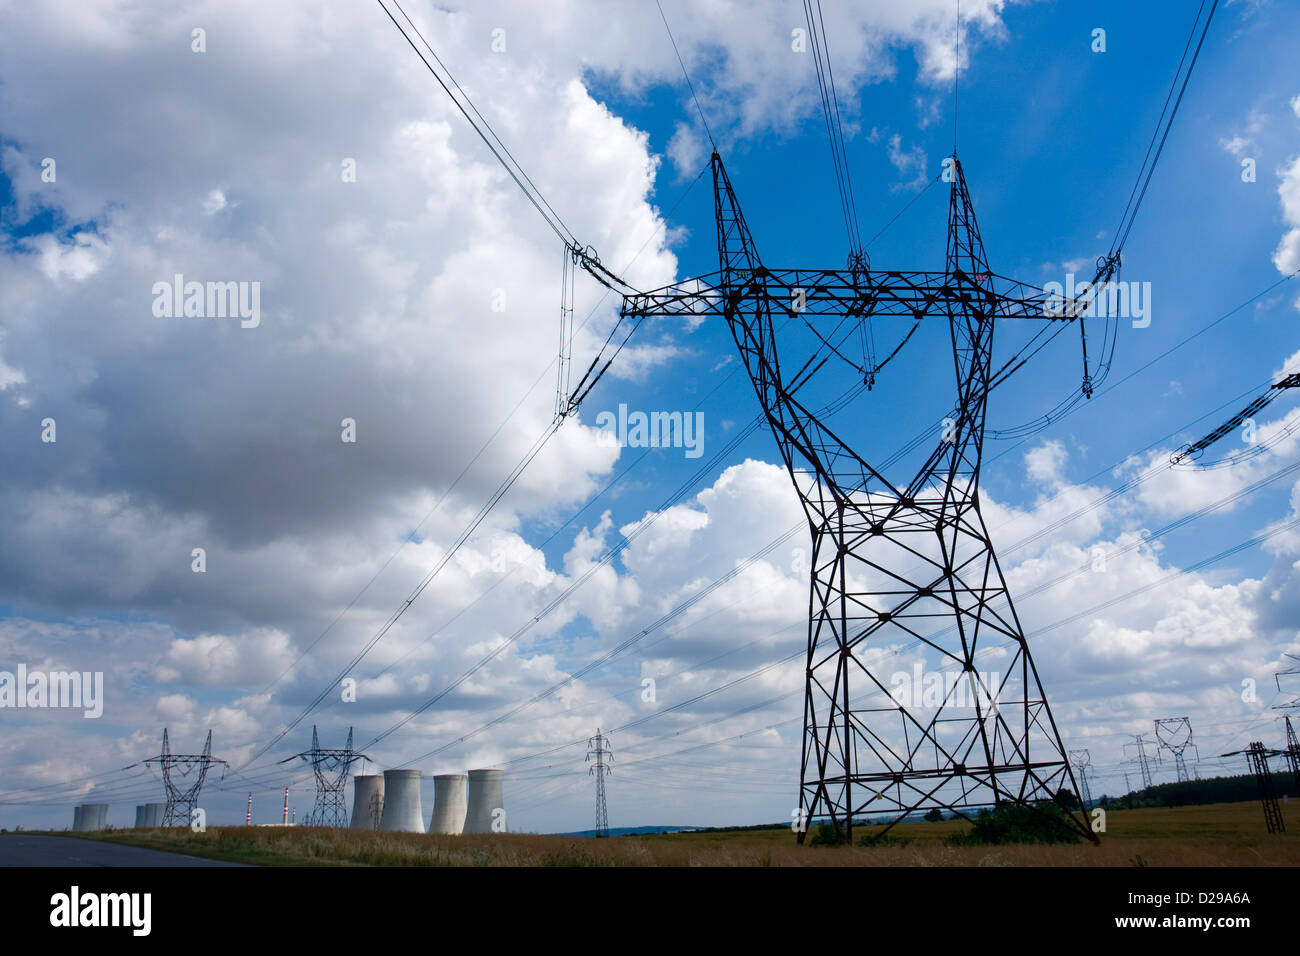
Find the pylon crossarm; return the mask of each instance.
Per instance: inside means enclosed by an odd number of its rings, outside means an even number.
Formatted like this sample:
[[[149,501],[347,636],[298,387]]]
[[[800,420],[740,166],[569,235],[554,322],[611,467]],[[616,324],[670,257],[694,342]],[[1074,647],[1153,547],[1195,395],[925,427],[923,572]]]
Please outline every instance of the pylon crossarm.
[[[977,306],[995,313],[999,319],[1071,322],[1087,311],[1089,299],[1080,296],[1068,302],[1032,284],[993,273],[973,273],[940,271],[840,270],[760,267],[754,270],[738,270],[734,276],[715,271],[649,291],[631,291],[624,295],[624,313],[650,318],[724,317],[729,297],[763,296],[788,318],[829,318],[860,317],[914,319],[947,317],[946,308],[965,310]],[[1089,286],[1103,285],[1110,277],[1107,270],[1099,270]]]

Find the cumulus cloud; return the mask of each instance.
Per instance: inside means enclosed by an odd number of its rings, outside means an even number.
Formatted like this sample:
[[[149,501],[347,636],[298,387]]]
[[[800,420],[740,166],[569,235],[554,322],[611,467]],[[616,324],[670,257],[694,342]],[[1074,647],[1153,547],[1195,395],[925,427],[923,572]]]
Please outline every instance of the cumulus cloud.
[[[903,183],[896,184],[890,189],[915,189],[923,187],[929,178],[926,166],[926,153],[920,145],[914,145],[909,148],[904,148],[901,135],[895,132],[889,139],[887,145],[887,154],[890,161],[902,176],[911,177]]]
[[[1300,156],[1297,156],[1279,171],[1280,181],[1277,189],[1281,203],[1283,220],[1290,228],[1283,236],[1273,255],[1273,262],[1280,273],[1290,274],[1300,269]]]
[[[156,676],[161,683],[181,682],[193,686],[241,686],[263,680],[265,674],[281,672],[293,659],[289,636],[281,631],[270,629],[256,629],[244,634],[236,635],[201,634],[192,639],[176,639],[169,648],[165,660],[157,669]]]
[[[0,644],[12,659],[104,671],[110,679],[104,722],[88,730],[36,715],[0,744],[0,764],[22,775],[11,786],[68,783],[67,799],[95,786],[72,782],[155,754],[164,724],[176,750],[194,751],[212,728],[216,751],[238,767],[302,711],[407,600],[550,420],[559,245],[378,11],[346,3],[316,7],[226,0],[160,14],[115,3],[15,6],[0,41],[1,117],[15,216],[35,231],[0,255],[0,300],[7,316],[0,371],[0,441],[31,450],[7,461],[0,577],[13,613],[0,624]],[[626,802],[627,813],[691,823],[726,819],[743,793],[757,818],[786,816],[799,730],[809,562],[806,523],[784,467],[751,458],[706,478],[704,490],[638,522],[592,512],[558,527],[620,463],[585,410],[563,426],[502,502],[356,670],[356,701],[332,693],[284,741],[286,751],[319,719],[327,747],[354,723],[377,761],[439,771],[511,760],[511,816],[530,826],[577,784],[521,758],[647,717],[618,736],[630,777],[659,787]],[[1034,644],[1064,724],[1097,734],[1145,713],[1136,702],[1204,701],[1274,653],[1291,587],[1289,552],[1264,581],[1227,584],[1194,575],[1105,614],[1088,610],[1172,570],[1121,504],[1087,507],[1108,489],[1069,483],[1064,446],[1048,442],[1025,456],[1025,479],[1041,489],[1031,506],[983,501],[1015,590],[1029,631],[1081,614]],[[646,134],[610,110],[598,92],[611,82],[632,95],[680,78],[655,8],[632,4],[591,40],[589,7],[576,2],[410,9],[569,227],[641,288],[668,284],[680,271],[655,193],[666,173]],[[664,5],[716,132],[730,138],[790,130],[818,108],[810,61],[789,45],[800,11],[769,0],[741,19],[728,4]],[[956,10],[943,0],[904,5],[883,0],[827,10],[841,94],[889,77],[913,57],[924,83],[951,80]],[[217,318],[154,316],[151,289],[179,274],[192,281],[259,282],[263,319],[255,330]],[[626,349],[616,373],[638,381],[691,349],[689,322]],[[576,356],[590,358],[615,321],[616,307],[588,283],[578,285]],[[1002,2],[963,4],[963,70],[980,43],[1000,40]],[[679,173],[699,165],[707,141],[689,118],[662,147]],[[708,754],[730,762],[728,787],[698,792],[712,770],[671,749],[742,736]],[[892,134],[887,153],[905,178],[925,180],[925,153]],[[119,801],[158,792],[156,778],[130,775],[98,782]],[[1074,577],[1098,549],[1125,552],[1095,577]],[[190,52],[192,23],[207,24],[208,53]],[[58,442],[38,444],[36,422],[57,419]],[[886,669],[905,659],[894,646],[870,649]],[[40,160],[59,158],[58,182],[41,182]],[[917,103],[923,126],[937,120],[934,98]],[[494,27],[506,29],[508,54],[490,51]],[[355,422],[357,442],[341,441],[343,419]],[[1099,715],[1098,696],[1121,703]]]

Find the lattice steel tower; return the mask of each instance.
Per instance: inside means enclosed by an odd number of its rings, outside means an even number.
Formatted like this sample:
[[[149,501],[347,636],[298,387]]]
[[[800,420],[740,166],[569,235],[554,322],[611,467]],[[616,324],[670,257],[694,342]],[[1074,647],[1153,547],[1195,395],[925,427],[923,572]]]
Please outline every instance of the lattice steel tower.
[[[312,765],[316,783],[316,796],[313,809],[306,822],[307,826],[346,827],[348,823],[346,804],[346,789],[351,767],[356,761],[369,758],[353,749],[353,728],[349,728],[346,745],[344,749],[324,749],[319,746],[317,727],[313,725],[312,748],[279,762],[283,764],[300,758]]]
[[[633,290],[588,255],[581,256],[582,267],[624,296],[623,315],[638,322],[649,316],[718,316],[726,320],[803,506],[813,540],[800,797],[803,820],[829,822],[845,840],[863,814],[886,815],[884,831],[918,810],[937,807],[962,815],[1001,803],[1033,804],[1077,786],[982,516],[978,489],[988,390],[1016,369],[992,369],[992,338],[997,319],[1075,322],[1086,307],[990,272],[961,164],[952,156],[946,267],[942,272],[872,270],[865,253],[852,253],[845,269],[773,269],[763,264],[719,154],[711,156],[720,271],[650,292]],[[804,392],[828,360],[847,359],[835,340],[842,325],[867,337],[874,319],[912,322],[912,330],[887,359],[856,364],[858,388],[864,392],[927,316],[947,321],[956,386],[955,402],[934,447],[916,470],[887,478],[888,462],[870,463],[829,426],[830,411],[815,408]],[[894,699],[881,652],[902,644],[919,646],[953,677],[937,707]],[[829,352],[804,364],[778,347],[778,332],[801,321]],[[1107,282],[1118,267],[1118,255],[1100,262],[1094,284]],[[1065,810],[1071,828],[1096,841],[1081,813]],[[977,671],[977,660],[1000,665],[993,675]]]
[[[1268,761],[1270,757],[1281,755],[1280,751],[1267,748],[1259,741],[1251,743],[1246,750],[1227,753],[1220,755],[1226,757],[1245,754],[1252,772],[1255,776],[1268,833],[1285,833],[1286,829],[1277,798]]]
[[[1125,745],[1126,750],[1129,746],[1137,748],[1135,760],[1139,768],[1144,789],[1153,786],[1149,760],[1145,751],[1146,740],[1144,734],[1133,735],[1134,743]]]
[[[613,771],[605,761],[613,761],[612,753],[607,746],[609,738],[598,729],[597,735],[589,739],[589,749],[586,760],[591,761],[593,757],[595,761],[589,769],[589,774],[596,778],[596,824],[595,833],[596,837],[607,837],[609,833],[604,775]]]
[[[168,730],[164,728],[161,754],[145,761],[146,765],[155,763],[161,768],[167,797],[163,823],[164,827],[189,825],[208,771],[214,764],[228,766],[227,761],[211,757],[212,731],[208,731],[202,754],[170,754]],[[196,776],[186,786],[176,780],[174,774],[184,778],[197,770]]]
[[[1079,795],[1082,805],[1086,808],[1091,802],[1090,788],[1087,778],[1087,771],[1090,766],[1090,751],[1086,749],[1068,751],[1068,758],[1076,773],[1076,778],[1081,788]]]
[[[1190,780],[1183,752],[1190,749],[1196,752],[1189,717],[1176,718],[1158,719],[1154,721],[1156,738],[1160,748],[1172,752],[1174,756],[1177,782],[1183,782]]]
[[[1294,789],[1300,790],[1300,742],[1293,727],[1291,718],[1288,714],[1284,718],[1287,746],[1284,752],[1293,778],[1292,784]]]

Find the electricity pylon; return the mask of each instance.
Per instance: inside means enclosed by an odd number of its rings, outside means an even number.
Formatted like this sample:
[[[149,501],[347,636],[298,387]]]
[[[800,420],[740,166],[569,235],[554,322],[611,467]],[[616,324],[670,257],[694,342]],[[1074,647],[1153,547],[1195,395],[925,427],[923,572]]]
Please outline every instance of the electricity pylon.
[[[992,369],[992,339],[996,320],[1019,318],[1064,323],[1080,320],[1088,304],[1054,298],[1041,289],[996,275],[988,265],[961,163],[952,156],[946,267],[942,272],[872,270],[865,254],[851,255],[846,269],[773,269],[763,263],[719,155],[711,156],[720,271],[650,292],[633,290],[586,252],[574,251],[584,269],[624,297],[622,317],[713,316],[725,318],[803,506],[813,540],[800,792],[801,820],[829,822],[841,840],[851,840],[855,817],[887,815],[883,832],[917,811],[936,807],[968,818],[976,810],[1005,803],[1033,805],[1065,790],[1079,791],[983,519],[978,490],[988,392],[1015,369]],[[926,317],[947,321],[956,376],[956,399],[941,438],[918,469],[893,481],[831,429],[826,411],[814,411],[801,391],[830,357],[783,366],[775,317],[802,322],[838,358],[847,360],[833,339],[841,324],[864,332],[874,319],[911,320],[913,333]],[[917,643],[959,675],[937,707],[893,700],[879,657],[892,646]],[[1062,806],[1069,827],[1097,842],[1081,812]],[[1119,266],[1118,255],[1100,261],[1093,288],[1107,283]],[[870,389],[885,362],[863,361],[858,385]],[[1001,665],[992,677],[976,670],[977,659]]]
[[[607,748],[608,738],[598,729],[597,735],[589,739],[589,749],[586,760],[590,761],[594,757],[595,761],[589,769],[589,774],[596,777],[596,820],[595,837],[605,837],[609,835],[604,775],[613,771],[605,761],[613,761],[612,752]]]
[[[1261,741],[1251,742],[1246,750],[1227,753],[1220,755],[1226,757],[1245,754],[1248,760],[1248,764],[1256,778],[1268,833],[1285,833],[1285,826],[1277,799],[1268,762],[1269,757],[1280,755],[1279,751],[1265,748]]]
[[[1080,794],[1082,806],[1086,809],[1091,802],[1090,788],[1087,778],[1087,771],[1090,766],[1090,751],[1086,749],[1068,751],[1068,759],[1077,774],[1076,778],[1081,788]]]
[[[1289,770],[1292,776],[1292,787],[1300,795],[1300,743],[1292,723],[1291,717],[1288,713],[1283,718],[1286,736],[1286,748],[1283,752],[1286,757]],[[1285,670],[1275,673],[1275,681],[1278,691],[1282,692],[1280,677],[1300,675],[1300,657],[1287,653],[1282,656],[1290,659],[1291,663]],[[1274,709],[1292,710],[1300,708],[1300,696],[1285,703],[1276,705]]]
[[[1125,745],[1125,749],[1131,746],[1136,748],[1137,755],[1134,759],[1138,764],[1144,789],[1150,788],[1153,784],[1148,757],[1145,751],[1146,742],[1144,734],[1133,735],[1134,743]]]
[[[145,764],[157,764],[162,771],[166,795],[166,805],[162,826],[189,826],[192,822],[193,813],[209,768],[215,764],[228,765],[225,760],[211,757],[212,731],[208,731],[202,754],[170,754],[168,730],[164,728],[161,754],[146,760]],[[189,785],[183,786],[172,777],[175,772],[183,778],[196,770],[197,774]]]
[[[1300,742],[1293,727],[1290,715],[1286,715],[1284,719],[1287,743],[1287,747],[1284,752],[1287,758],[1289,768],[1293,777],[1293,788],[1300,790]]]
[[[1157,741],[1161,749],[1170,750],[1174,755],[1177,782],[1183,782],[1191,780],[1183,754],[1189,748],[1198,752],[1193,739],[1189,717],[1180,718],[1155,719],[1154,724]]]
[[[308,826],[344,827],[348,825],[346,806],[346,787],[352,764],[359,760],[369,758],[353,749],[353,728],[349,728],[346,746],[342,749],[322,749],[319,745],[317,727],[313,725],[312,748],[278,762],[284,763],[301,758],[312,765],[316,783],[316,797],[312,812],[306,821]]]

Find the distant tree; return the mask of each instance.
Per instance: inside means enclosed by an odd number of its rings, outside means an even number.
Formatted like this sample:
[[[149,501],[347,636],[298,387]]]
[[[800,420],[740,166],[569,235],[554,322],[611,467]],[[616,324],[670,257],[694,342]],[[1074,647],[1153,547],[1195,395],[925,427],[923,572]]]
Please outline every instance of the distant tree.
[[[924,820],[927,822],[941,822],[944,818],[942,811],[938,808],[933,808],[924,815]]]
[[[1058,804],[1068,809],[1073,810],[1078,809],[1082,806],[1078,795],[1068,788],[1063,787],[1057,791],[1056,797]]]

